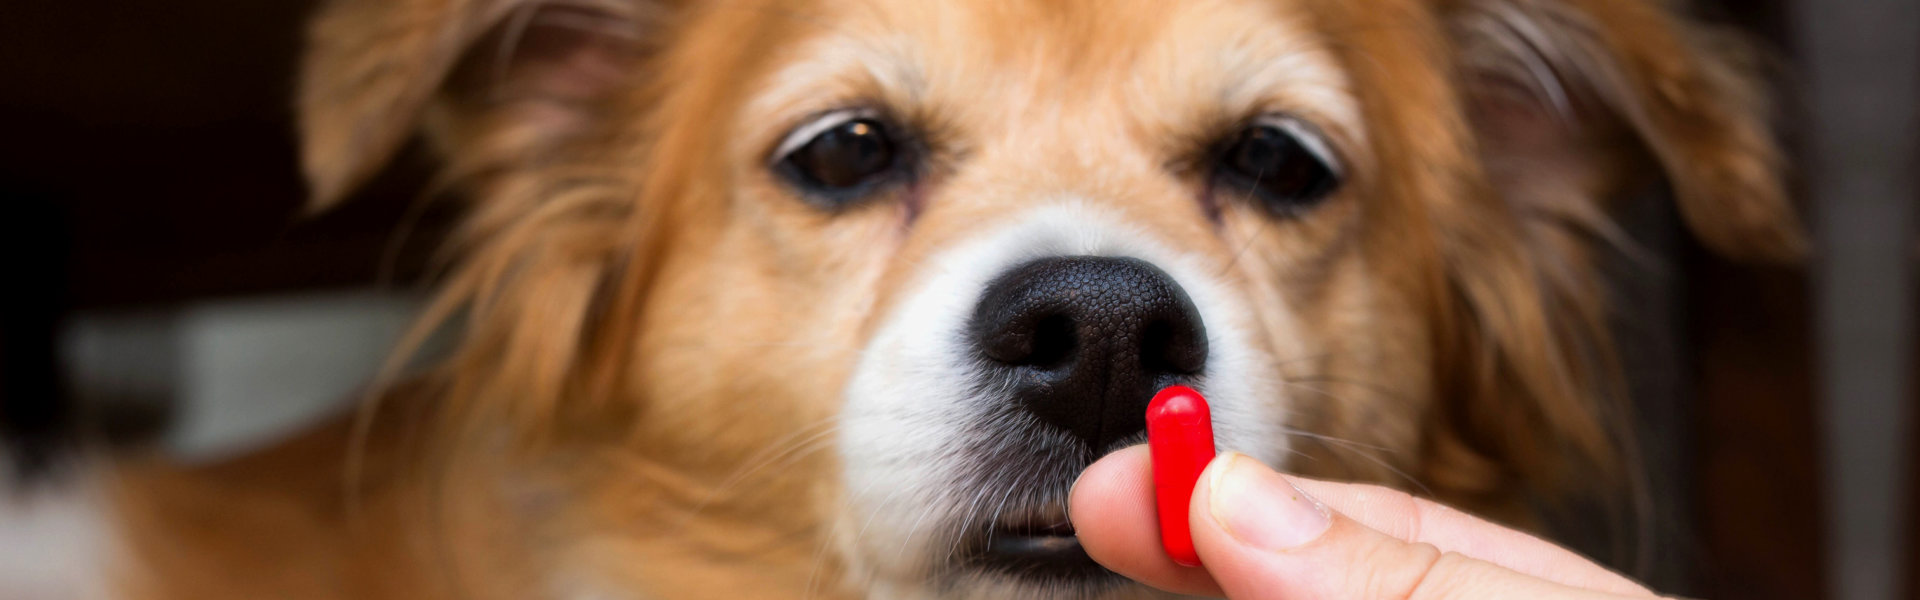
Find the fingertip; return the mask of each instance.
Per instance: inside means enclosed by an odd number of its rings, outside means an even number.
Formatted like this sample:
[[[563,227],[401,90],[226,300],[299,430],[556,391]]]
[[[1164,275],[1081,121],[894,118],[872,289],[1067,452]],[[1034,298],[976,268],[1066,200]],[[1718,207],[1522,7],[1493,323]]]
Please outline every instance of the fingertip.
[[[1131,498],[1135,493],[1143,490],[1150,491],[1151,484],[1150,455],[1144,445],[1136,445],[1113,452],[1100,459],[1083,471],[1070,490],[1069,510],[1076,518],[1085,511],[1089,515],[1104,515],[1103,510],[1115,498]]]
[[[1133,564],[1132,555],[1137,554],[1143,542],[1142,534],[1154,534],[1150,545],[1158,548],[1157,533],[1143,530],[1153,525],[1150,459],[1144,446],[1134,446],[1111,453],[1087,468],[1073,486],[1069,501],[1069,517],[1082,544],[1095,559],[1111,568],[1116,568],[1109,561],[1125,564]]]
[[[1161,547],[1152,482],[1150,454],[1145,446],[1133,446],[1110,454],[1089,467],[1074,485],[1069,502],[1069,514],[1081,544],[1095,561],[1122,575],[1151,586],[1176,593],[1202,595],[1219,594],[1219,588],[1205,570],[1176,565]]]

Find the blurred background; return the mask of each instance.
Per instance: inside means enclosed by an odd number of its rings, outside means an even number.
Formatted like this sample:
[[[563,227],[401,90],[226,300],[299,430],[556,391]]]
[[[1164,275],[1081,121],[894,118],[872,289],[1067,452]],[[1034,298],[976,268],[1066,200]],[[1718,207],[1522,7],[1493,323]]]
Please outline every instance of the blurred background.
[[[432,165],[416,148],[339,210],[304,218],[290,116],[293,69],[310,0],[178,1],[116,3],[17,2],[0,10],[0,256],[8,284],[0,302],[0,429],[17,481],[52,472],[58,452],[82,428],[123,447],[166,452],[187,460],[216,460],[272,440],[338,407],[379,365],[427,290],[421,280],[451,216],[415,202]],[[1910,483],[1920,471],[1920,446],[1908,442],[1920,416],[1914,282],[1920,266],[1919,203],[1920,3],[1912,0],[1719,0],[1696,3],[1695,13],[1758,39],[1775,58],[1783,134],[1796,158],[1798,188],[1819,256],[1804,269],[1760,269],[1721,262],[1681,234],[1666,203],[1651,198],[1629,216],[1633,234],[1668,258],[1669,270],[1624,277],[1623,294],[1648,310],[1630,338],[1646,448],[1659,492],[1650,578],[1664,592],[1715,598],[1920,598],[1920,497]]]

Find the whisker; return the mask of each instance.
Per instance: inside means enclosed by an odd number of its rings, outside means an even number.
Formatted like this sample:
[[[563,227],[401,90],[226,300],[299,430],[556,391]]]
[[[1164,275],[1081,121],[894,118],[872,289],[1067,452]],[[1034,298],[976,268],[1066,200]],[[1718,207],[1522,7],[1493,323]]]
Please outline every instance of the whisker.
[[[1409,399],[1397,391],[1388,389],[1377,384],[1320,374],[1313,374],[1304,376],[1288,378],[1284,383],[1293,384],[1327,383],[1351,386],[1386,399],[1396,401],[1405,401]]]
[[[1276,367],[1283,367],[1289,365],[1308,362],[1325,360],[1333,356],[1332,352],[1301,356],[1289,359],[1279,360],[1274,361],[1272,365]]]
[[[809,572],[808,582],[802,600],[810,599],[816,587],[815,584],[834,537],[832,533],[822,535],[821,543],[816,549],[815,558]],[[861,491],[851,497],[863,496],[882,480],[875,479],[862,488]]]
[[[1429,497],[1434,495],[1432,489],[1423,482],[1376,454],[1391,454],[1395,451],[1390,448],[1283,426],[1285,434],[1315,440],[1328,449],[1342,449],[1383,469],[1404,480]],[[1323,388],[1305,383],[1300,379],[1282,381],[1287,387],[1309,391],[1322,395],[1337,403],[1347,402],[1343,397]],[[1327,377],[1305,379],[1305,381],[1339,383],[1354,385],[1385,397],[1393,397],[1378,387],[1359,382],[1353,382]]]
[[[771,444],[765,449],[748,458],[745,465],[738,469],[706,496],[685,518],[685,522],[690,522],[733,487],[745,482],[749,477],[761,470],[780,464],[787,464],[830,446],[821,442],[831,441],[831,436],[840,430],[841,420],[835,417],[807,426]]]
[[[1014,490],[1019,489],[1025,475],[1021,473],[1012,484],[1007,486],[1006,492],[1002,496],[1001,500],[992,513],[988,515],[990,526],[998,523]],[[999,528],[995,526],[991,526],[985,544],[990,547]]]
[[[921,525],[928,516],[935,512],[940,506],[936,503],[929,503],[921,510],[919,515],[910,526],[899,547],[897,553],[903,554],[906,553],[914,536],[918,533]]]
[[[1260,218],[1254,232],[1216,275],[1224,275],[1234,267],[1240,259],[1268,229],[1273,219]],[[1255,178],[1253,184],[1242,199],[1240,204],[1245,204],[1252,199],[1264,174],[1264,169]]]
[[[870,508],[871,512],[868,518],[862,526],[854,535],[852,545],[856,548],[860,547],[860,542],[877,517],[888,507],[901,492],[907,491],[907,487],[901,486],[896,488],[886,496],[876,505]],[[816,567],[821,558],[824,558],[824,552],[816,557]],[[876,577],[877,573],[870,569],[869,577]]]
[[[1320,458],[1293,447],[1289,446],[1286,450],[1292,456],[1298,457],[1306,460],[1318,463]],[[1292,430],[1287,429],[1283,429],[1283,433],[1292,433]]]
[[[1380,453],[1389,454],[1394,453],[1392,449],[1328,435],[1310,432],[1283,426],[1282,430],[1286,435],[1297,436],[1319,442],[1325,449],[1342,449],[1379,467],[1402,479],[1428,497],[1434,496],[1433,490],[1420,480],[1375,454]],[[1306,386],[1296,386],[1327,395],[1338,400],[1338,397],[1328,392]]]
[[[1321,442],[1323,447],[1331,449],[1343,449],[1388,471],[1413,486],[1426,496],[1431,498],[1435,495],[1432,489],[1418,479],[1378,457],[1370,453],[1362,451],[1362,445],[1346,440],[1324,436],[1307,434],[1292,430],[1289,434],[1296,434]]]
[[[958,552],[967,533],[970,529],[979,511],[982,502],[992,490],[989,486],[979,486],[964,507],[963,520],[957,531],[957,536],[953,543],[949,544],[949,551],[944,560],[950,563]]]
[[[857,547],[867,531],[880,514],[893,503],[894,499],[901,493],[908,490],[907,486],[899,486],[882,499],[876,506],[871,507],[871,513],[861,528],[854,536],[854,545]]]
[[[1392,449],[1381,446],[1368,444],[1356,441],[1287,427],[1281,429],[1285,434],[1311,438],[1321,441],[1340,443],[1350,447],[1366,449],[1389,454],[1394,453]]]

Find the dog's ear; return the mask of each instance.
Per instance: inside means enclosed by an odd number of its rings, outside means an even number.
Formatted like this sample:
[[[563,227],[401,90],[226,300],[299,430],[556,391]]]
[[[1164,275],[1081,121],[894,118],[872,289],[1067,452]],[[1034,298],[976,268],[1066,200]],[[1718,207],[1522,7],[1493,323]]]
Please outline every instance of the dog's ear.
[[[421,132],[434,149],[471,147],[481,116],[505,110],[514,112],[511,119],[490,121],[485,127],[518,126],[526,144],[563,135],[578,122],[582,108],[631,78],[642,37],[659,19],[650,3],[615,0],[332,0],[318,13],[311,26],[298,92],[298,116],[302,145],[302,164],[311,192],[308,210],[321,210],[339,201],[383,167],[405,143]]]
[[[1456,81],[1485,177],[1484,202],[1442,213],[1448,290],[1437,316],[1440,397],[1447,398],[1423,456],[1428,482],[1459,500],[1510,503],[1512,489],[1527,488],[1532,499],[1588,500],[1638,483],[1625,417],[1625,388],[1609,321],[1618,314],[1603,273],[1620,257],[1641,255],[1616,221],[1631,200],[1664,183],[1688,227],[1711,249],[1737,259],[1786,262],[1800,256],[1805,245],[1786,193],[1781,154],[1771,134],[1766,101],[1743,56],[1726,41],[1680,19],[1652,0],[1440,0]]]
[[[1448,19],[1457,48],[1463,85],[1494,186],[1521,210],[1563,211],[1595,208],[1605,213],[1610,197],[1639,190],[1603,189],[1602,182],[1646,184],[1647,175],[1664,176],[1686,225],[1710,248],[1734,259],[1785,262],[1799,258],[1806,245],[1786,191],[1784,161],[1770,128],[1770,105],[1756,72],[1753,56],[1735,37],[1684,22],[1662,2],[1634,0],[1449,0]]]

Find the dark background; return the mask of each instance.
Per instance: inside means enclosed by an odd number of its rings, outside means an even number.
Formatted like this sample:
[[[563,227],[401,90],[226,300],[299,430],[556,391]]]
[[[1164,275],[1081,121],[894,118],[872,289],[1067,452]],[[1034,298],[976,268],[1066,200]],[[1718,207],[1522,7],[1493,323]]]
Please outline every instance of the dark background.
[[[86,416],[119,438],[135,439],[164,424],[165,399],[143,399],[158,410],[131,415],[89,410],[62,392],[54,347],[63,317],[79,313],[169,306],[204,299],[416,282],[448,221],[446,214],[411,212],[427,166],[415,151],[344,207],[310,220],[297,217],[303,198],[292,135],[291,82],[306,0],[118,2],[109,10],[91,3],[18,3],[0,10],[0,211],[0,238],[10,290],[0,318],[0,433],[31,468]],[[1674,235],[1672,303],[1679,323],[1677,375],[1689,393],[1669,425],[1679,445],[1666,466],[1681,485],[1678,532],[1663,553],[1678,593],[1725,598],[1812,598],[1825,596],[1824,480],[1819,457],[1812,298],[1806,273],[1727,265]],[[1713,3],[1704,14],[1749,30],[1781,56],[1788,140],[1799,139],[1791,69],[1795,56],[1783,1]]]

